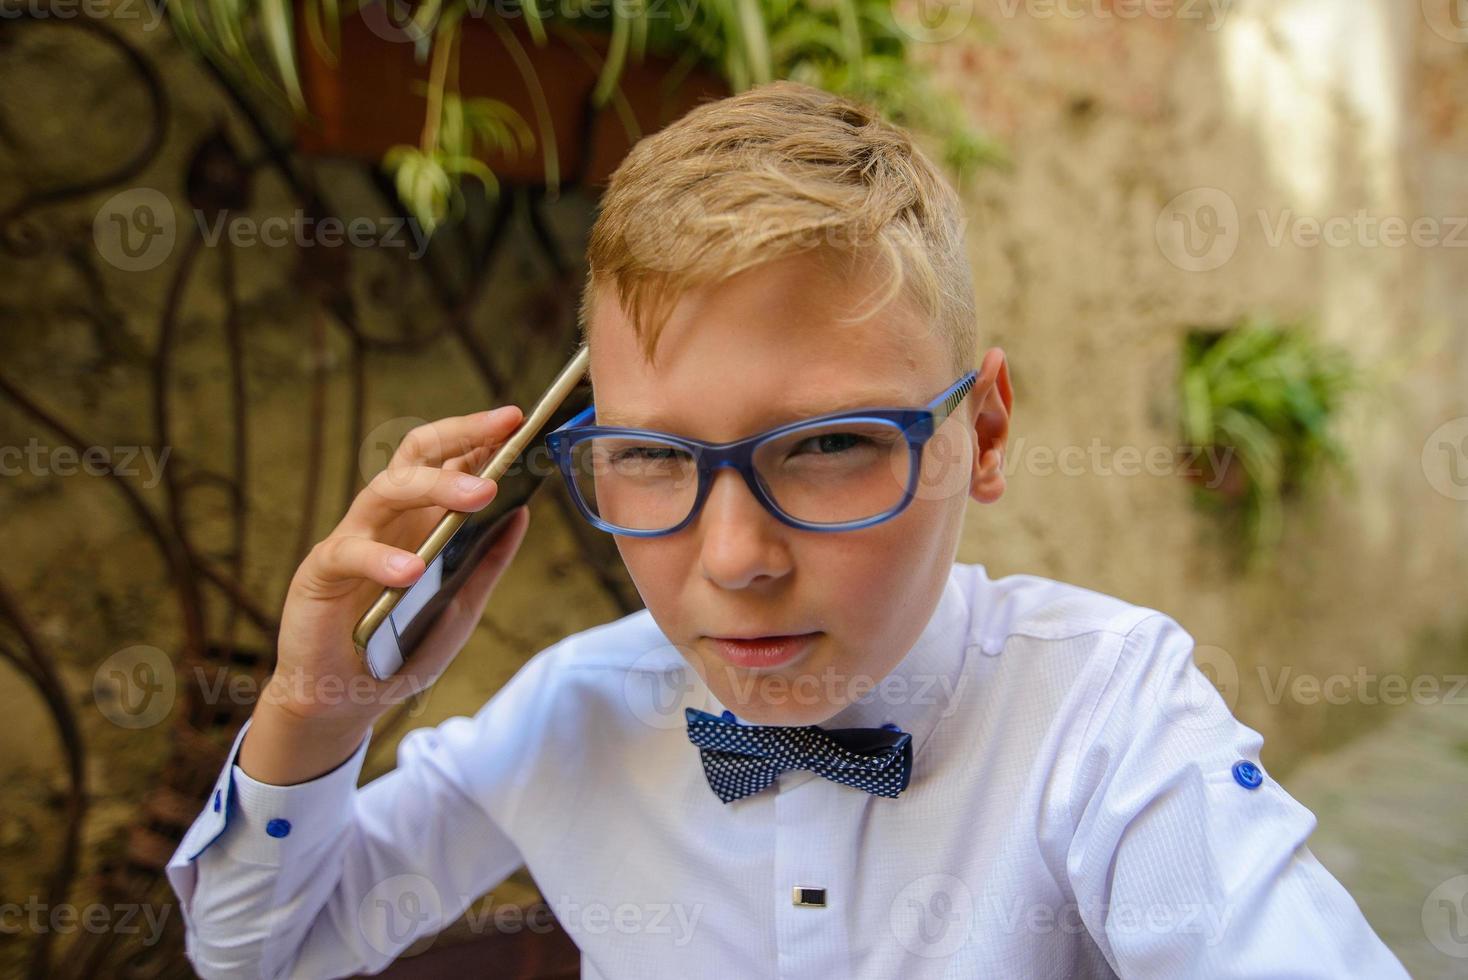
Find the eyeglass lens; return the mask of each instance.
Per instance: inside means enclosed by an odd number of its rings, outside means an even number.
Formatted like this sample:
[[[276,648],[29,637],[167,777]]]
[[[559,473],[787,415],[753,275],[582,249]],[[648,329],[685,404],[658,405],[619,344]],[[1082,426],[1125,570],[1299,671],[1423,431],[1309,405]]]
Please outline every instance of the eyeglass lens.
[[[797,520],[817,524],[839,524],[875,518],[899,505],[911,478],[912,459],[907,440],[898,425],[883,422],[846,420],[798,429],[760,444],[754,454],[754,468],[760,484],[783,512]],[[685,520],[694,504],[698,489],[697,452],[694,448],[652,437],[598,436],[576,442],[571,459],[576,488],[588,510],[610,524],[627,530],[652,531],[669,529]]]

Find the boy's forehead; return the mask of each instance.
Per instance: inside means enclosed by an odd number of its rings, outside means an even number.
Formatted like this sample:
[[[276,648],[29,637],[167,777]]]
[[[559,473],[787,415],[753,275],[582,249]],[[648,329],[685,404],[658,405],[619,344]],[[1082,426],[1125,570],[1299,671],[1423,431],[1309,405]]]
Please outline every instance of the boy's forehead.
[[[894,384],[877,382],[864,384],[853,383],[838,390],[816,389],[794,391],[775,401],[738,387],[708,397],[685,401],[669,398],[642,400],[629,404],[614,398],[596,398],[596,424],[655,429],[685,434],[691,423],[706,417],[738,419],[742,430],[769,428],[797,420],[851,409],[881,407],[914,408],[927,396],[914,396],[909,389]],[[712,413],[708,409],[711,403],[717,403],[720,409]]]
[[[588,334],[597,423],[656,429],[716,440],[737,438],[759,429],[830,412],[867,407],[917,407],[949,384],[946,350],[915,305],[898,298],[875,309],[860,303],[873,284],[840,280],[807,258],[789,256],[680,295],[658,339],[654,364],[647,361],[640,338],[612,288],[599,289]]]
[[[935,381],[945,370],[937,365],[920,371],[922,360],[854,357],[800,361],[797,354],[776,348],[742,357],[738,364],[660,349],[656,366],[649,366],[638,351],[612,350],[593,339],[590,350],[597,424],[653,429],[717,441],[730,440],[793,421],[846,410],[878,407],[915,408],[923,405],[954,379]]]

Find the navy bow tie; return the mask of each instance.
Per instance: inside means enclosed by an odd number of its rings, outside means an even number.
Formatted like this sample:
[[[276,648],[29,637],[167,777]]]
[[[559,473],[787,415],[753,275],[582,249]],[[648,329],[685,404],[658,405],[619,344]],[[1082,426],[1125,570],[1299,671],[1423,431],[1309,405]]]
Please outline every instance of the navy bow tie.
[[[911,735],[893,727],[825,730],[816,725],[800,726],[743,725],[733,720],[730,712],[724,718],[691,707],[685,708],[689,740],[698,747],[709,787],[725,804],[770,786],[782,770],[808,769],[823,777],[884,797],[895,798],[908,786],[912,763]]]

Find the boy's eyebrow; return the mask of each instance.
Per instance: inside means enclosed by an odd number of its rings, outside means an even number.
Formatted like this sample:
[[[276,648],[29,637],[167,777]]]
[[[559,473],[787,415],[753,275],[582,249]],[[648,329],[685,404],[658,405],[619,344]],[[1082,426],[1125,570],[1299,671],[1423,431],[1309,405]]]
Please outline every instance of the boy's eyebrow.
[[[755,427],[750,431],[756,431],[803,419],[856,409],[881,407],[912,408],[925,403],[909,394],[895,389],[881,389],[864,392],[850,393],[837,397],[798,399],[760,412],[756,417]],[[639,418],[614,411],[605,411],[598,405],[596,411],[596,423],[600,425],[652,429],[676,434],[678,427],[657,413],[647,418]]]

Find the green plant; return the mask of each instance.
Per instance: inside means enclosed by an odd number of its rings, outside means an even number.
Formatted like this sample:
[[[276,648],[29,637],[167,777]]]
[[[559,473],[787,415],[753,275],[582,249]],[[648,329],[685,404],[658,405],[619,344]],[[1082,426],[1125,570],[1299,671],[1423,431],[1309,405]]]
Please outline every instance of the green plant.
[[[1302,324],[1282,324],[1263,317],[1245,317],[1227,331],[1193,331],[1185,345],[1181,380],[1182,428],[1189,447],[1218,447],[1242,467],[1244,479],[1241,493],[1250,559],[1256,559],[1278,543],[1282,527],[1284,497],[1310,487],[1327,464],[1344,471],[1349,455],[1331,430],[1347,397],[1363,383],[1347,352],[1314,338]]]
[[[778,78],[790,78],[874,104],[890,120],[939,138],[943,161],[963,180],[979,166],[1001,164],[1006,160],[1001,147],[969,125],[958,102],[948,93],[936,90],[927,71],[912,58],[916,43],[895,18],[890,0],[696,0],[690,28],[682,33],[667,19],[656,21],[646,40],[650,51],[671,54],[692,43],[704,62],[717,68],[735,91]]]
[[[430,231],[458,206],[458,179],[470,175],[496,191],[495,177],[480,156],[489,147],[522,152],[533,148],[536,138],[529,125],[504,103],[489,98],[465,99],[459,97],[456,66],[464,16],[483,16],[504,43],[537,103],[536,132],[545,152],[546,185],[553,190],[560,182],[554,135],[532,64],[506,21],[523,18],[533,44],[544,46],[553,34],[577,46],[577,33],[606,33],[605,57],[599,57],[581,41],[577,53],[600,64],[592,99],[597,108],[610,102],[631,132],[636,127],[618,87],[625,66],[651,53],[675,60],[666,82],[671,87],[696,66],[714,70],[735,91],[778,78],[792,78],[873,103],[889,118],[938,140],[943,161],[964,181],[979,166],[1005,163],[1002,149],[972,126],[953,95],[935,89],[926,68],[913,57],[915,42],[893,16],[889,0],[683,0],[673,17],[666,5],[640,0],[558,0],[552,12],[544,0],[501,0],[490,10],[482,0],[417,0],[403,26],[421,62],[431,59],[422,138],[417,146],[394,146],[384,159],[405,205]],[[177,0],[167,6],[176,34],[185,44],[235,79],[299,115],[308,112],[299,79],[293,0]],[[309,41],[328,63],[336,63],[342,17],[357,16],[370,1],[401,7],[403,0],[298,0]]]

